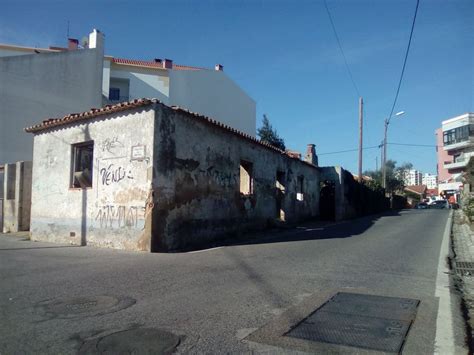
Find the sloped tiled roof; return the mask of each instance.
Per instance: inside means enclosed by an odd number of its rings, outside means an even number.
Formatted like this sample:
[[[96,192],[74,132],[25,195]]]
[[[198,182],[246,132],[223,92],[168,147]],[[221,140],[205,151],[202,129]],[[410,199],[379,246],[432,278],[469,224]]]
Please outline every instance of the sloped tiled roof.
[[[410,185],[405,187],[405,190],[416,193],[416,194],[420,194],[420,195],[426,192],[427,186],[425,185]]]
[[[112,58],[112,63],[120,64],[138,66],[150,68],[164,69],[162,64],[161,62],[149,61],[138,60],[119,58],[115,58],[116,57]],[[173,65],[172,69],[177,70],[209,70],[209,69],[198,67],[181,65],[177,64],[173,64]]]
[[[236,135],[272,150],[281,154],[285,154],[290,158],[296,159],[307,165],[314,167],[314,165],[299,159],[267,143],[261,141],[250,135],[229,126],[211,118],[188,110],[177,106],[168,106],[155,99],[150,99],[144,98],[142,99],[136,99],[128,102],[124,102],[113,105],[108,105],[101,108],[92,108],[88,111],[80,113],[72,113],[60,118],[51,118],[43,120],[41,123],[25,128],[25,131],[31,133],[38,133],[53,128],[75,123],[81,124],[96,117],[128,110],[141,107],[145,107],[154,104],[158,104],[172,109],[178,112],[184,113],[197,119],[202,120],[207,123],[221,128]]]

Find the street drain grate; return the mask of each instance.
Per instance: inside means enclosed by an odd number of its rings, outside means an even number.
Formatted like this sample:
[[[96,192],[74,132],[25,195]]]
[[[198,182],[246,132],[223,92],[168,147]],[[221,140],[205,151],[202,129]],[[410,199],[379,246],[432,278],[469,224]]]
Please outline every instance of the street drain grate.
[[[92,296],[54,299],[38,303],[36,307],[42,310],[48,318],[75,318],[97,316],[119,311],[134,305],[136,301],[134,299],[127,297],[116,297],[103,295],[101,296]]]
[[[168,331],[150,328],[138,328],[134,329],[130,329],[113,333],[106,336],[90,340],[83,343],[78,352],[80,354],[170,354],[175,351],[180,342],[180,337]]]
[[[456,262],[455,265],[455,269],[457,274],[463,276],[474,276],[474,262],[466,262],[462,261],[464,262]]]
[[[379,296],[348,293],[337,293],[335,296],[297,325],[285,335],[290,337],[319,342],[357,347],[396,353],[400,352],[410,327],[416,315],[417,308],[420,301],[412,299]]]

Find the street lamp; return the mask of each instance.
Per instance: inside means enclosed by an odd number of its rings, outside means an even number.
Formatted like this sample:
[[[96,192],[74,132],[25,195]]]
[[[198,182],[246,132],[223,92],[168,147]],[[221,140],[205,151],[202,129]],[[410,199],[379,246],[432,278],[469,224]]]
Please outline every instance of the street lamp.
[[[383,161],[382,165],[383,173],[383,178],[382,180],[383,184],[383,188],[386,189],[386,160],[387,140],[387,134],[388,126],[392,117],[398,117],[406,113],[404,112],[406,111],[400,111],[394,115],[384,120],[384,131],[383,152]]]

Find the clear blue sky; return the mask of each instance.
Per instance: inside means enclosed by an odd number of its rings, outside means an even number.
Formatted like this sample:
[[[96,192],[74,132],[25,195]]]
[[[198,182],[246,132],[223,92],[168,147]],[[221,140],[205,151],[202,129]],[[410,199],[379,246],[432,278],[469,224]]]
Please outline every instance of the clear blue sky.
[[[3,0],[0,13],[0,42],[31,46],[66,45],[67,20],[70,20],[70,36],[78,38],[88,34],[92,28],[97,28],[106,34],[106,53],[118,57],[150,60],[156,57],[173,59],[175,63],[211,67],[218,63],[224,64],[224,71],[257,101],[257,121],[259,126],[264,112],[290,148],[304,152],[307,143],[316,143],[321,165],[340,165],[357,173],[357,152],[329,155],[323,153],[358,148],[358,99],[348,75],[327,15],[323,1],[130,1],[37,1]],[[435,145],[434,131],[442,120],[473,110],[474,90],[474,0],[421,0],[411,50],[396,110],[407,112],[401,119],[393,119],[389,129],[389,142]],[[378,145],[382,139],[384,119],[390,112],[403,61],[416,1],[388,0],[371,1],[343,0],[328,0],[328,4],[355,80],[365,101],[365,146]],[[420,171],[436,173],[436,149],[401,146],[388,146],[388,157],[400,162],[411,162]],[[364,152],[364,169],[374,169],[376,156],[380,157],[380,149],[369,149]]]

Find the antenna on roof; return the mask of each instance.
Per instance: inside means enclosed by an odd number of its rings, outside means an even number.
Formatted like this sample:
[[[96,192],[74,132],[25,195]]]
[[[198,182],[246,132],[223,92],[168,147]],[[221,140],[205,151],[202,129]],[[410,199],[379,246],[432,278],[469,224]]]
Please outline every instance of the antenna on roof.
[[[70,22],[71,21],[67,20],[67,37],[65,38],[69,38],[70,36]]]
[[[89,47],[88,43],[89,45],[89,40],[88,36],[84,36],[80,41],[80,45],[84,50],[84,48],[88,48]]]

